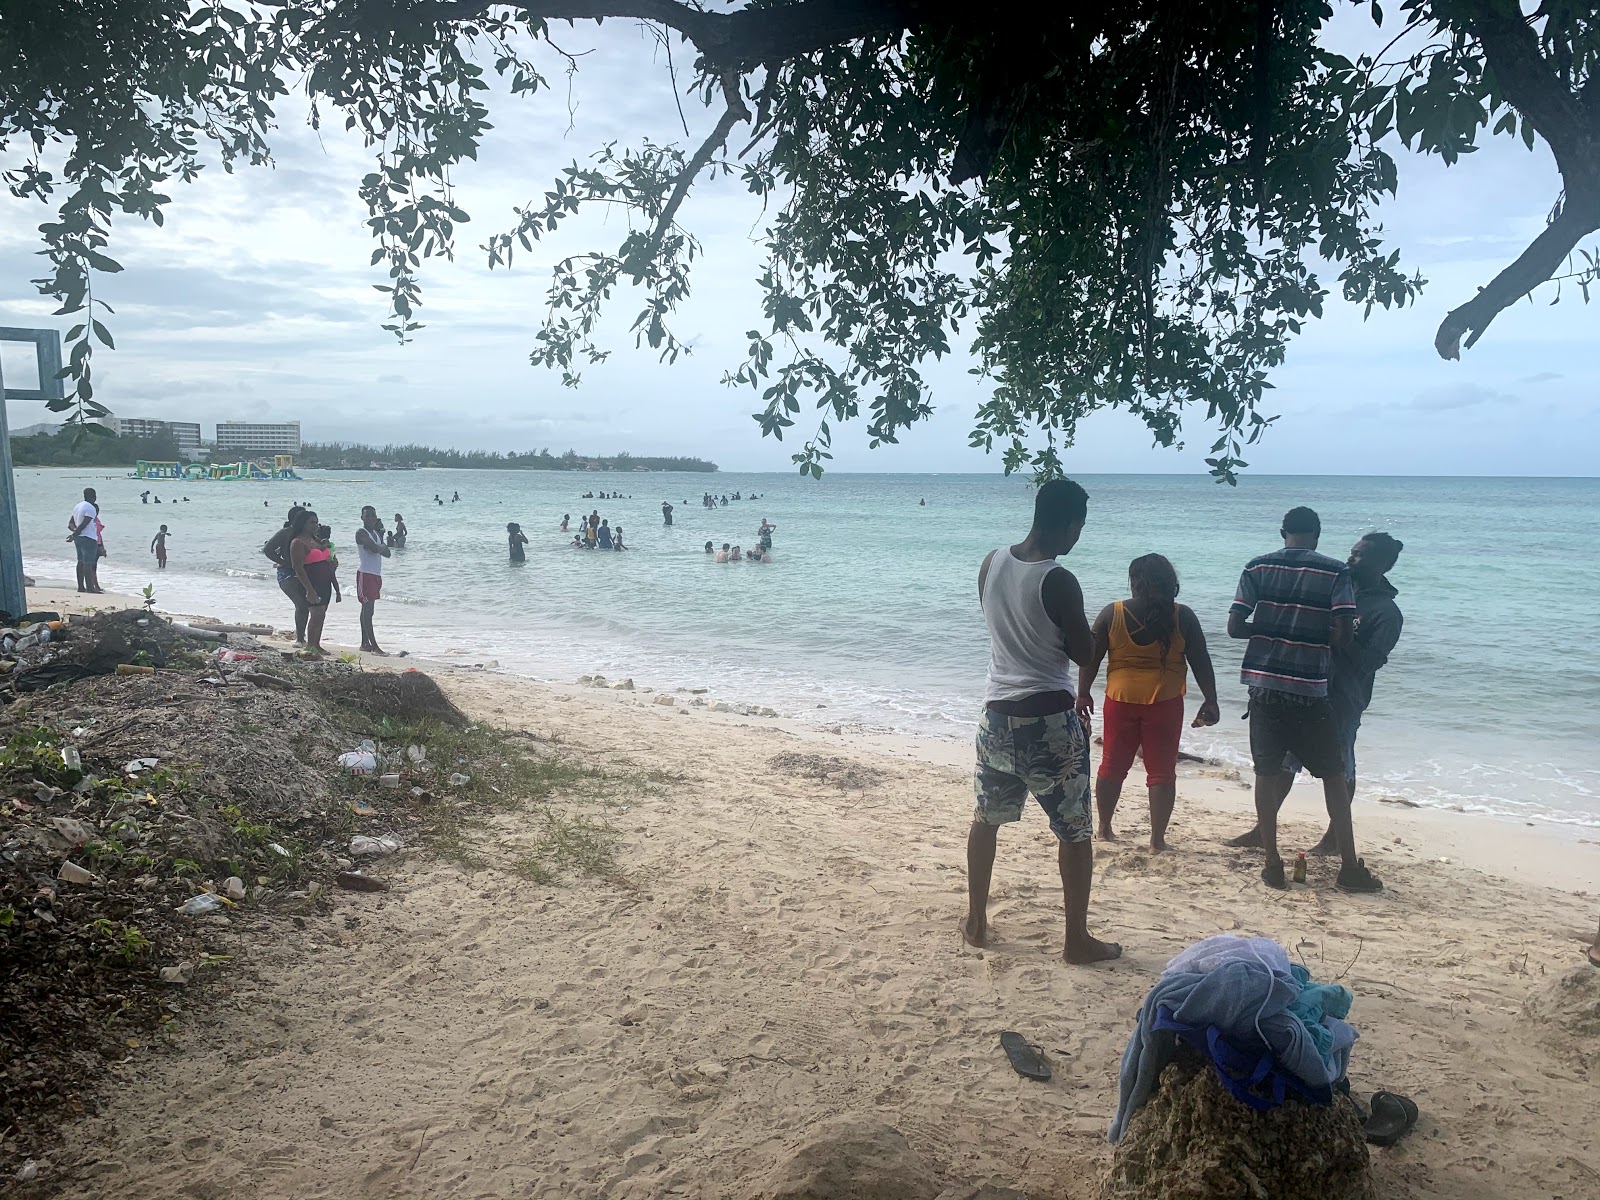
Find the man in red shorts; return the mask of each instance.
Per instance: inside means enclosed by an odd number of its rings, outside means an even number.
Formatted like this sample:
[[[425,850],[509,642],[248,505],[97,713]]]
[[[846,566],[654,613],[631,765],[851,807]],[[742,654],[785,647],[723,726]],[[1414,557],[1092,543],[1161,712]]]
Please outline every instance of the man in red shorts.
[[[361,510],[362,526],[356,531],[355,538],[358,551],[358,569],[356,579],[357,598],[360,605],[361,651],[382,656],[386,653],[377,645],[373,628],[373,616],[376,603],[381,596],[383,559],[391,556],[393,551],[385,544],[384,527],[373,506],[368,505]]]

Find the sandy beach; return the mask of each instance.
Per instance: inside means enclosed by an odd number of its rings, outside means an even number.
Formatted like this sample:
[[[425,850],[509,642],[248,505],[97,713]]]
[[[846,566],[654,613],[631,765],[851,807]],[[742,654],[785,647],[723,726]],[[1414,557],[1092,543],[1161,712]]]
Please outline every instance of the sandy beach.
[[[481,847],[490,865],[469,873],[419,852],[406,858],[381,896],[333,892],[330,909],[255,942],[221,1003],[189,1022],[170,1053],[130,1059],[113,1080],[105,1113],[67,1129],[68,1197],[757,1197],[772,1193],[771,1164],[835,1116],[894,1125],[948,1183],[993,1181],[1041,1197],[1092,1197],[1111,1152],[1103,1137],[1116,1103],[1116,1068],[1139,1003],[1171,954],[1214,932],[1264,933],[1355,994],[1352,1087],[1406,1092],[1423,1112],[1413,1136],[1373,1158],[1383,1196],[1600,1198],[1592,1115],[1600,1056],[1600,977],[1581,957],[1600,911],[1600,846],[1582,830],[1357,802],[1361,853],[1389,886],[1371,898],[1334,891],[1331,865],[1312,860],[1310,886],[1279,895],[1259,884],[1256,856],[1220,844],[1249,820],[1250,793],[1231,770],[1185,765],[1168,855],[1147,852],[1142,787],[1127,788],[1117,844],[1098,844],[1091,929],[1125,944],[1120,962],[1087,969],[1063,965],[1054,842],[1038,811],[1002,833],[991,913],[999,943],[983,952],[961,944],[965,834],[973,803],[965,746],[814,730],[775,720],[706,711],[689,694],[624,692],[393,658],[364,665],[427,669],[472,719],[523,731],[577,761],[624,770],[635,783],[592,807],[622,835],[619,880],[537,885],[506,869],[530,834],[521,815],[497,817]],[[996,1043],[1011,1028],[1042,1045],[1056,1077],[1042,1086],[1016,1077]],[[1320,805],[1302,788],[1285,809],[1285,847],[1307,846],[1321,833]],[[75,612],[120,602],[36,589],[33,605]]]

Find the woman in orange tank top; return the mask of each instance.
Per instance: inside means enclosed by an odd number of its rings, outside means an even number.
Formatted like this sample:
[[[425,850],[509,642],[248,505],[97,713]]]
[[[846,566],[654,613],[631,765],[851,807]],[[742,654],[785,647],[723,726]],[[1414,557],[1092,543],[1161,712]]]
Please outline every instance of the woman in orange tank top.
[[[1215,725],[1219,719],[1215,677],[1203,633],[1192,610],[1175,602],[1180,586],[1173,565],[1161,555],[1150,554],[1134,560],[1129,567],[1130,598],[1105,607],[1094,623],[1095,646],[1090,661],[1080,670],[1077,711],[1086,728],[1095,708],[1091,688],[1103,660],[1108,664],[1102,720],[1103,753],[1095,786],[1099,838],[1114,841],[1112,821],[1123,784],[1137,752],[1143,755],[1149,791],[1152,851],[1166,851],[1165,834],[1175,805],[1177,765],[1188,670],[1192,670],[1205,698],[1192,724],[1196,727]]]

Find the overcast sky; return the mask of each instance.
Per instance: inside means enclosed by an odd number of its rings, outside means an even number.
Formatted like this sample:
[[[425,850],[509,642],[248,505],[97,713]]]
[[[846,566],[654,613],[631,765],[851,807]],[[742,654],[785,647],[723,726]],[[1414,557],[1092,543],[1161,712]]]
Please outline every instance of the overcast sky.
[[[615,247],[618,230],[591,223],[517,261],[514,271],[488,271],[478,245],[514,222],[512,206],[538,200],[557,170],[609,141],[683,140],[669,78],[653,39],[625,21],[564,34],[566,49],[592,47],[572,88],[577,108],[569,131],[565,81],[551,62],[552,94],[490,101],[495,128],[478,157],[457,174],[458,202],[471,213],[454,261],[425,264],[423,330],[404,348],[378,327],[386,319],[356,186],[371,160],[355,138],[325,127],[320,137],[303,124],[303,98],[281,105],[275,169],[206,170],[196,185],[173,184],[164,228],[122,222],[110,250],[126,270],[95,285],[115,309],[116,352],[97,354],[96,395],[120,415],[195,420],[209,428],[217,419],[300,419],[307,440],[416,441],[443,446],[699,455],[730,469],[788,470],[794,446],[758,436],[753,393],[723,388],[720,376],[743,357],[743,331],[758,326],[759,204],[735,182],[699,186],[680,217],[707,246],[676,327],[695,353],[669,367],[634,349],[625,328],[636,298],[618,294],[609,339],[617,353],[573,391],[528,361],[552,262],[562,250]],[[1400,195],[1386,210],[1387,237],[1430,282],[1418,307],[1369,319],[1337,299],[1294,345],[1268,405],[1283,417],[1250,459],[1252,471],[1298,473],[1593,475],[1599,427],[1592,311],[1571,291],[1553,308],[1548,295],[1505,312],[1461,363],[1443,363],[1431,348],[1437,322],[1516,256],[1540,228],[1559,188],[1549,153],[1503,138],[1450,170],[1392,147],[1400,159]],[[929,370],[938,416],[896,446],[869,451],[861,425],[835,431],[835,470],[998,471],[999,462],[965,446],[973,412],[985,395],[960,358]],[[1109,413],[1087,422],[1067,462],[1072,471],[1201,471],[1211,436],[1195,421],[1186,452],[1155,450],[1137,421]],[[0,324],[47,325],[52,306],[33,294],[40,207],[0,197]],[[42,405],[10,404],[13,429],[45,418]],[[684,107],[697,134],[706,118],[686,97]],[[1346,21],[1341,38],[1362,39],[1366,31]]]

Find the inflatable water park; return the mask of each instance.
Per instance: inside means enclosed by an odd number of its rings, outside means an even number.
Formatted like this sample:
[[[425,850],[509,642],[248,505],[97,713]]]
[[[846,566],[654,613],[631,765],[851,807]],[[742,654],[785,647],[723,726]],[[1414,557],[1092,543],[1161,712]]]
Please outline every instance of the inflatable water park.
[[[288,454],[275,455],[270,466],[264,461],[243,460],[233,463],[188,463],[139,460],[130,478],[143,480],[220,481],[300,481],[301,477],[294,471],[293,456]]]

